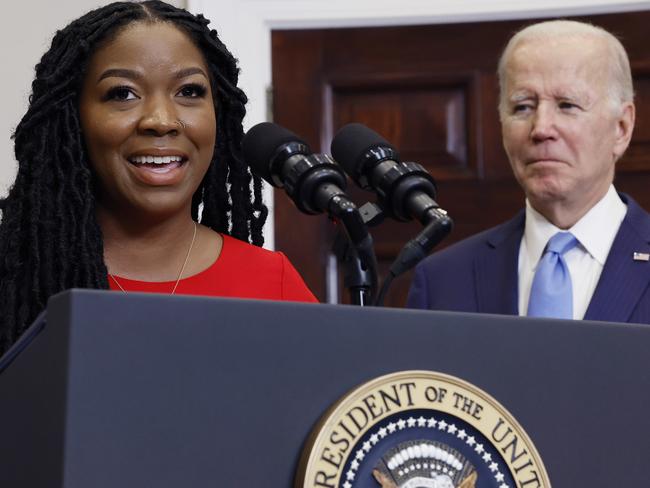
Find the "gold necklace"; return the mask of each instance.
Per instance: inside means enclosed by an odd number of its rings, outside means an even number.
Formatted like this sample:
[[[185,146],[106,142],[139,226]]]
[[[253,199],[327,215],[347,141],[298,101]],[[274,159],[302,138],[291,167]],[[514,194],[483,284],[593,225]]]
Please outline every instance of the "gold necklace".
[[[174,295],[182,276],[188,262],[194,245],[197,232],[197,224],[198,223],[194,222],[194,228],[192,240],[184,261],[173,288],[170,295]],[[128,293],[122,286],[113,274],[109,273],[108,274],[123,293]]]

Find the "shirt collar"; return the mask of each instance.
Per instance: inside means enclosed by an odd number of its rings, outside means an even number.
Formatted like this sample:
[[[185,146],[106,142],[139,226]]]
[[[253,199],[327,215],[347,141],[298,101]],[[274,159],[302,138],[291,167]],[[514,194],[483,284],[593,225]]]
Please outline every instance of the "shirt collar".
[[[625,216],[627,208],[611,184],[608,191],[602,199],[595,205],[572,227],[567,230],[574,235],[581,245],[599,264],[604,265],[608,254],[621,223]],[[530,266],[534,269],[540,259],[548,240],[556,233],[563,231],[551,223],[531,206],[530,202],[526,199],[526,215],[524,235]]]

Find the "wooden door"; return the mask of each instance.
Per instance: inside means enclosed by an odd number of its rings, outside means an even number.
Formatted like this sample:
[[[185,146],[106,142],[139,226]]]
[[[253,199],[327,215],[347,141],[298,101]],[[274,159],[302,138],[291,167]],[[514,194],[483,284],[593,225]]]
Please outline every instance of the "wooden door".
[[[350,122],[360,122],[380,133],[399,150],[403,161],[414,161],[424,165],[438,182],[438,203],[450,213],[455,222],[454,230],[438,249],[504,221],[523,207],[524,194],[512,176],[508,161],[502,148],[497,109],[498,92],[496,66],[501,51],[513,33],[534,20],[397,27],[272,31],[274,120],[306,139],[315,152],[328,152],[332,137],[340,127]],[[637,94],[637,124],[630,149],[618,164],[616,189],[630,193],[645,209],[650,209],[650,47],[647,34],[650,23],[650,11],[579,18],[604,27],[621,38],[630,55]],[[325,217],[301,215],[282,191],[275,191],[276,246],[287,254],[320,299],[325,300],[326,266],[335,230]],[[382,276],[405,242],[419,232],[420,224],[385,221],[381,226],[372,230]],[[411,275],[405,275],[394,283],[385,303],[391,306],[404,306]],[[358,204],[372,199],[372,195],[351,187],[350,193]]]

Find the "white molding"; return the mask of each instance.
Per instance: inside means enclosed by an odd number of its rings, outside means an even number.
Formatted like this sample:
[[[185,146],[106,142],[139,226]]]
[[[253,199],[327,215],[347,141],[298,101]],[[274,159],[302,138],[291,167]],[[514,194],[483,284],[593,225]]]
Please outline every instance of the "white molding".
[[[650,2],[646,0],[628,1],[622,0],[531,0],[524,2],[517,0],[334,0],[219,0],[215,1],[189,0],[190,9],[204,12],[208,18],[212,18],[208,12],[223,16],[220,3],[246,12],[247,19],[259,18],[272,28],[286,29],[299,28],[358,27],[390,25],[428,24],[513,19],[519,18],[554,17],[643,10],[650,8]]]
[[[211,21],[211,26],[217,29],[222,39],[239,60],[241,69],[240,85],[249,97],[245,129],[266,120],[266,91],[271,83],[271,49],[270,34],[272,29],[356,27],[448,23],[543,17],[555,17],[644,10],[650,9],[650,1],[574,0],[447,0],[187,0],[188,8],[195,13],[202,13]],[[267,240],[266,247],[274,248],[274,228],[268,224],[265,233]],[[269,223],[273,222],[272,193],[269,187],[265,192],[265,200],[270,209]]]

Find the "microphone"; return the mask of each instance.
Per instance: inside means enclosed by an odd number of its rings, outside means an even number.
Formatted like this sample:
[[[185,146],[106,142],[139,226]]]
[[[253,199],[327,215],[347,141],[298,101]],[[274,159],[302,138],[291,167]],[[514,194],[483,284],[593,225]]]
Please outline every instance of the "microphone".
[[[434,180],[422,166],[413,162],[401,163],[398,152],[395,148],[376,132],[359,123],[351,123],[340,129],[332,141],[331,150],[333,157],[345,170],[348,175],[363,189],[375,191],[379,198],[379,204],[387,214],[399,221],[408,221],[414,218],[426,225],[435,220],[446,217],[446,213],[436,202],[436,186]]]
[[[397,150],[377,133],[361,124],[351,123],[339,130],[331,144],[331,151],[334,158],[361,188],[377,192],[380,207],[384,212],[399,221],[407,221],[415,218],[425,226],[418,235],[406,243],[392,264],[375,301],[375,305],[382,305],[393,279],[415,266],[420,261],[451,231],[453,223],[446,211],[440,208],[436,201],[436,188],[434,180],[422,166],[414,162],[401,163]]]
[[[256,174],[275,187],[284,189],[298,208],[304,213],[313,215],[323,212],[332,213],[333,207],[350,204],[344,192],[347,182],[345,175],[337,164],[327,155],[312,153],[308,145],[294,133],[283,127],[269,122],[263,122],[250,129],[243,139],[243,148],[244,158]]]
[[[275,187],[284,188],[299,210],[311,215],[326,212],[332,218],[342,223],[348,238],[356,253],[351,259],[351,270],[350,287],[353,303],[361,305],[369,303],[374,297],[377,285],[377,264],[372,238],[360,212],[344,191],[347,181],[344,173],[329,155],[313,154],[307,144],[292,132],[276,124],[265,122],[256,125],[248,131],[243,140],[243,149],[244,157],[255,173]]]

